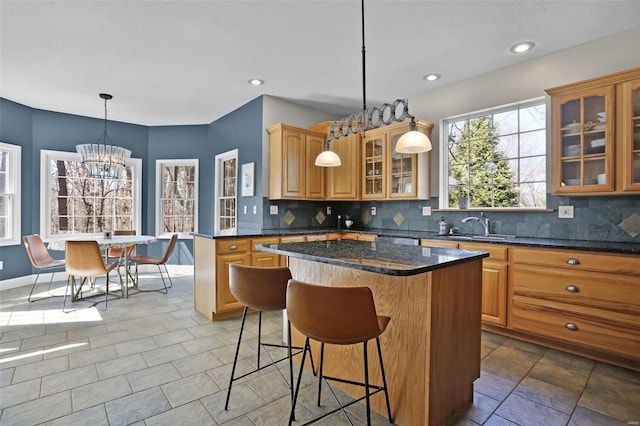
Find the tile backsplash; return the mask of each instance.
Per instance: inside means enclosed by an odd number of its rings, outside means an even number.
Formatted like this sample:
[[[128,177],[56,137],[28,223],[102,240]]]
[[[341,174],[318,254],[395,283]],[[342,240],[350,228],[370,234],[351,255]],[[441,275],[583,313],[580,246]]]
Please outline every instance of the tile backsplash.
[[[491,220],[491,232],[528,237],[640,243],[640,195],[622,196],[575,197],[547,195],[547,208],[554,210],[545,212],[492,211],[488,210],[483,213]],[[347,214],[354,220],[354,229],[386,229],[437,232],[439,219],[444,216],[448,228],[457,227],[461,233],[483,233],[482,226],[475,222],[461,223],[462,219],[468,216],[479,216],[481,211],[437,211],[438,198],[424,201],[362,201],[358,202],[320,201],[299,201],[271,200],[264,198],[263,229],[299,229],[303,228],[336,229],[338,214],[344,219]],[[574,206],[574,219],[558,218],[557,206]],[[279,205],[279,215],[269,215],[269,205]],[[422,206],[432,206],[432,216],[422,216]],[[327,206],[331,207],[332,214],[327,214]],[[376,214],[372,215],[372,207],[376,207]]]

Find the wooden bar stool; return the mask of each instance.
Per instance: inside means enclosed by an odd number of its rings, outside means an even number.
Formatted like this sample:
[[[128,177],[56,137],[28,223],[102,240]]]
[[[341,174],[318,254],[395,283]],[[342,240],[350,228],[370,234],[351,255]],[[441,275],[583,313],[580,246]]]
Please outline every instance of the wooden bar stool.
[[[329,380],[364,387],[366,395],[344,405],[334,396],[340,407],[304,424],[309,424],[335,413],[340,410],[351,424],[350,419],[343,409],[365,398],[367,417],[367,425],[371,425],[370,412],[370,396],[382,391],[385,396],[389,422],[392,423],[392,418],[379,336],[384,332],[391,318],[377,315],[371,290],[367,287],[338,287],[315,285],[291,279],[288,284],[286,301],[288,318],[293,326],[306,336],[303,354],[290,414],[289,425],[293,422],[296,402],[300,386],[304,363],[307,352],[311,354],[310,339],[321,342],[318,391],[318,405],[320,407],[322,378],[329,385]],[[342,345],[363,344],[364,368],[364,383],[340,378],[323,375],[324,343]],[[369,384],[367,342],[375,337],[380,365],[383,386]]]
[[[302,353],[302,347],[291,347],[291,331],[289,321],[287,326],[288,338],[287,345],[267,343],[261,342],[261,326],[262,312],[286,309],[286,292],[288,280],[291,279],[291,271],[286,267],[255,267],[238,264],[229,264],[229,287],[232,294],[244,307],[240,331],[225,404],[225,409],[227,411],[233,382],[286,359],[289,359],[289,382],[277,367],[276,369],[283,378],[291,390],[291,396],[293,400],[293,373],[292,356]],[[258,310],[258,338],[257,361],[256,369],[234,378],[246,318],[248,309]],[[271,362],[263,366],[260,365],[260,354],[262,347],[278,347],[287,349],[287,356],[274,361],[269,352],[265,351]],[[292,353],[292,349],[298,349],[296,353]]]

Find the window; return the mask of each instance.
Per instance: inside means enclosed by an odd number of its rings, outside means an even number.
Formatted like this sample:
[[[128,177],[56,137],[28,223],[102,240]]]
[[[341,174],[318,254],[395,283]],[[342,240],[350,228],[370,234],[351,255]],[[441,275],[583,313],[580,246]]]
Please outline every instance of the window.
[[[178,232],[180,238],[190,237],[190,233],[195,232],[197,228],[198,192],[198,160],[194,159],[187,160],[156,160],[156,175],[157,179],[156,192],[156,236],[168,236]]]
[[[4,246],[21,244],[20,236],[21,234],[21,190],[20,186],[21,166],[21,147],[19,146],[0,142],[0,246]]]
[[[454,208],[465,203],[471,208],[544,208],[546,204],[546,109],[544,97],[532,100],[498,107],[454,117],[443,120],[440,128],[441,168],[440,208]]]
[[[237,179],[237,164],[238,150],[233,150],[215,156],[215,198],[217,201],[217,206],[215,214],[215,232],[224,235],[234,234],[237,230],[236,217],[237,195],[236,197]]]
[[[105,228],[118,229],[130,229],[141,230],[141,199],[140,188],[142,163],[140,159],[129,159],[126,174],[117,179],[100,179],[90,178],[81,162],[80,156],[75,153],[41,150],[41,215],[40,230],[44,238],[51,239],[71,234],[101,234]]]

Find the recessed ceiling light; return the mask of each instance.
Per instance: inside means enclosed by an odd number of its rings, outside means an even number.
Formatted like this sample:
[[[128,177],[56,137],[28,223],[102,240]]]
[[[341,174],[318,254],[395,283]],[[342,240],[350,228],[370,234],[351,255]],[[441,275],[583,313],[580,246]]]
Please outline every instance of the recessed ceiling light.
[[[535,43],[531,42],[521,42],[512,46],[509,50],[513,53],[523,53],[528,51],[532,49],[535,45]]]
[[[249,78],[248,83],[255,86],[263,85],[265,83],[264,80],[253,78],[255,79],[250,79]]]
[[[423,79],[427,81],[433,81],[437,80],[441,78],[441,75],[436,73],[431,73],[429,74],[425,74],[427,75],[423,76]]]

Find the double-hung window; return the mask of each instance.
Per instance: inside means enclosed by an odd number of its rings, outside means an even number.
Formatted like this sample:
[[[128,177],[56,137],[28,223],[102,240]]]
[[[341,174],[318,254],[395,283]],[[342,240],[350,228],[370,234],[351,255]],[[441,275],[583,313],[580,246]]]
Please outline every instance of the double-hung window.
[[[140,159],[128,159],[126,172],[116,179],[105,179],[91,178],[82,164],[80,157],[77,153],[41,150],[41,211],[40,232],[46,240],[67,235],[86,234],[101,234],[105,229],[120,230],[134,230],[141,231],[141,200],[140,187],[142,163]]]
[[[20,244],[21,226],[21,190],[20,186],[21,166],[21,147],[19,146],[0,142],[0,246],[4,246]]]
[[[440,132],[441,166],[440,208],[455,208],[463,205],[472,208],[546,208],[546,108],[544,98],[531,100],[507,105],[444,119],[441,124]]]
[[[156,235],[160,237],[178,233],[181,238],[188,238],[192,232],[197,231],[198,191],[198,159],[190,159],[186,160],[156,160],[156,175],[157,179],[156,192]]]

